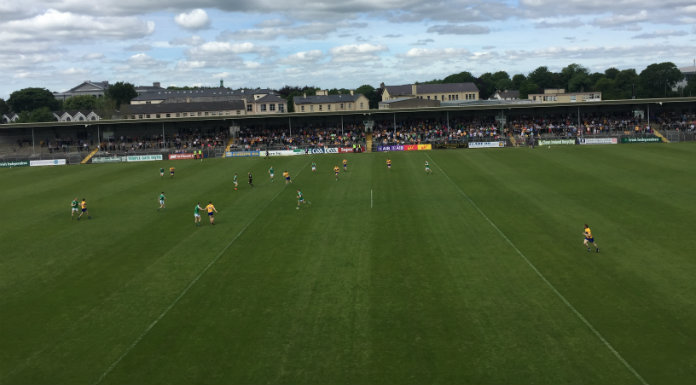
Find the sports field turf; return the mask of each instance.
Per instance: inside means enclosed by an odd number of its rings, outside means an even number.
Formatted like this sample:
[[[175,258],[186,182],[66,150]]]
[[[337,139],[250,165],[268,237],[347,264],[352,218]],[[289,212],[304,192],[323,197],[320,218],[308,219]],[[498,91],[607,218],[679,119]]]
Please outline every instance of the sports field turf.
[[[696,143],[439,151],[261,158],[242,158],[7,169],[0,169],[0,384],[324,384],[641,384],[696,384]],[[211,199],[217,208],[216,225],[193,226],[193,208],[198,200],[204,206]],[[92,219],[71,220],[69,204],[74,197],[86,198]],[[601,251],[588,253],[581,243],[584,223],[589,224]],[[336,182],[331,168],[346,157],[350,166]],[[309,204],[296,211],[295,187],[301,187]],[[159,177],[159,167],[176,166],[175,178]],[[296,183],[286,187],[280,173],[287,169]],[[240,191],[232,191],[232,173],[240,173]],[[157,197],[164,190],[167,208],[158,211]],[[256,188],[247,186],[247,171],[254,171]],[[271,183],[266,172],[273,164],[277,180]],[[433,175],[424,174],[424,161],[431,163]],[[318,163],[318,173],[309,170],[312,159]],[[391,171],[384,164],[388,156],[394,162]]]

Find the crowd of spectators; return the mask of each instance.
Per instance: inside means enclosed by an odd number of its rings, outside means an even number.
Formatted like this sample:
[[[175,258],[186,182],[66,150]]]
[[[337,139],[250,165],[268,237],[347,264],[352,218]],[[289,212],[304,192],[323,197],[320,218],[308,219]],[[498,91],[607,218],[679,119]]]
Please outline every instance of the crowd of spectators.
[[[113,137],[103,141],[101,144],[103,150],[111,152],[135,152],[145,150],[163,150],[168,149],[177,152],[184,152],[214,148],[223,148],[227,145],[229,134],[227,131],[220,129],[210,129],[206,130],[196,129],[180,129],[177,133],[164,135],[160,134],[151,135],[129,136],[125,136]]]
[[[639,114],[627,113],[609,114],[563,114],[536,116],[515,116],[502,122],[491,116],[484,118],[418,119],[373,121],[373,144],[379,145],[490,141],[496,141],[511,136],[525,141],[530,138],[559,137],[571,138],[589,136],[600,136],[626,134],[651,134],[653,126],[665,129],[696,132],[696,114],[683,115],[667,114],[656,115],[649,121]],[[165,150],[181,152],[209,149],[224,149],[230,138],[229,130],[223,127],[206,129],[194,128],[180,129],[175,133],[144,135],[128,135],[114,136],[98,144],[87,133],[42,140],[39,145],[51,152],[89,151],[98,145],[105,151],[121,153],[155,150]],[[361,124],[347,124],[342,127],[315,125],[308,125],[296,127],[244,127],[234,136],[233,149],[240,150],[290,149],[297,148],[366,146],[365,127]],[[31,146],[31,140],[17,140],[17,148]]]
[[[355,145],[365,146],[365,133],[362,125],[349,124],[342,127],[332,127],[306,126],[294,128],[260,128],[250,127],[241,129],[235,141],[235,147],[246,150],[283,149],[321,147],[351,147]]]

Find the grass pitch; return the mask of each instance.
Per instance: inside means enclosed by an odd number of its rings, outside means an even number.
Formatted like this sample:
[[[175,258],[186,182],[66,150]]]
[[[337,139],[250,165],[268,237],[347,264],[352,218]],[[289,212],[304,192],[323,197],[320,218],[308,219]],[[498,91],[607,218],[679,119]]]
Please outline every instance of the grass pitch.
[[[265,159],[242,158],[12,169],[0,169],[0,245],[0,384],[258,383],[308,384],[541,383],[568,384],[696,384],[696,160],[696,143],[444,151],[311,156]],[[201,228],[193,225],[193,208],[197,201],[217,206],[216,226],[210,226],[204,213]],[[69,203],[74,198],[86,198],[92,220],[70,220]],[[584,222],[590,224],[601,253],[586,252],[581,237]],[[295,188],[300,187],[310,204],[296,210]],[[175,178],[159,176],[159,167],[176,166]],[[288,169],[295,183],[286,187],[280,174]],[[167,208],[159,211],[157,197],[164,190]],[[240,191],[233,191],[232,174],[239,173]],[[277,181],[270,182],[267,169],[273,164]],[[248,187],[246,176],[251,169],[256,188]],[[341,167],[339,182],[333,177],[333,165]],[[428,160],[434,173],[426,176],[423,164]],[[341,158],[349,159],[348,173],[342,171]],[[394,163],[390,171],[384,163],[388,156]],[[318,172],[311,172],[310,162],[317,161]]]

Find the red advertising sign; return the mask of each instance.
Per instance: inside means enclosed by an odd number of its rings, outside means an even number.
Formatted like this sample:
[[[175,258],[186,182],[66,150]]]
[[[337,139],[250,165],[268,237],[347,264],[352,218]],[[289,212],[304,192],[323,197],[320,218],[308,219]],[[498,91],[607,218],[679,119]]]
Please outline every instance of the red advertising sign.
[[[194,159],[194,157],[195,155],[191,153],[180,153],[178,154],[169,154],[169,158],[170,160],[183,159]]]
[[[353,153],[353,148],[351,147],[346,147],[342,148],[339,148],[339,153]]]
[[[412,144],[414,145],[404,145],[404,151],[414,151],[418,150],[418,145],[416,144]]]

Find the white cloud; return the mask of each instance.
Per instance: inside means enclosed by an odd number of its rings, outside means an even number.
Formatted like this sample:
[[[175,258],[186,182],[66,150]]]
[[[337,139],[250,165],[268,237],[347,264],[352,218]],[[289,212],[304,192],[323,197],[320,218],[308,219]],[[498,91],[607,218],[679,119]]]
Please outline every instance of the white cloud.
[[[657,31],[646,33],[641,34],[633,36],[632,39],[647,39],[662,38],[666,38],[672,36],[685,36],[689,33],[685,31],[671,30],[660,30],[662,31]]]
[[[294,54],[290,55],[285,58],[279,61],[283,64],[290,64],[288,65],[299,64],[314,63],[323,58],[324,54],[321,50],[312,50],[306,51],[298,52]]]
[[[27,19],[21,19],[0,23],[0,44],[11,42],[50,42],[61,41],[72,42],[79,40],[113,39],[117,40],[139,38],[153,33],[155,26],[153,21],[144,21],[135,17],[94,17],[49,9],[43,13]]]
[[[490,33],[490,29],[488,27],[484,26],[468,24],[466,25],[454,25],[451,24],[447,25],[438,25],[432,26],[427,29],[427,32],[433,32],[441,35],[445,34],[464,35],[482,34],[486,34]]]
[[[626,26],[628,25],[629,27],[634,24],[648,20],[648,13],[645,9],[638,12],[631,14],[624,14],[614,15],[607,17],[602,18],[598,18],[593,21],[593,24],[598,26],[602,28],[614,28]]]
[[[175,19],[176,24],[177,24],[183,28],[190,30],[196,30],[205,29],[210,26],[210,20],[205,10],[201,9],[194,9],[187,13],[182,13],[176,16]]]

